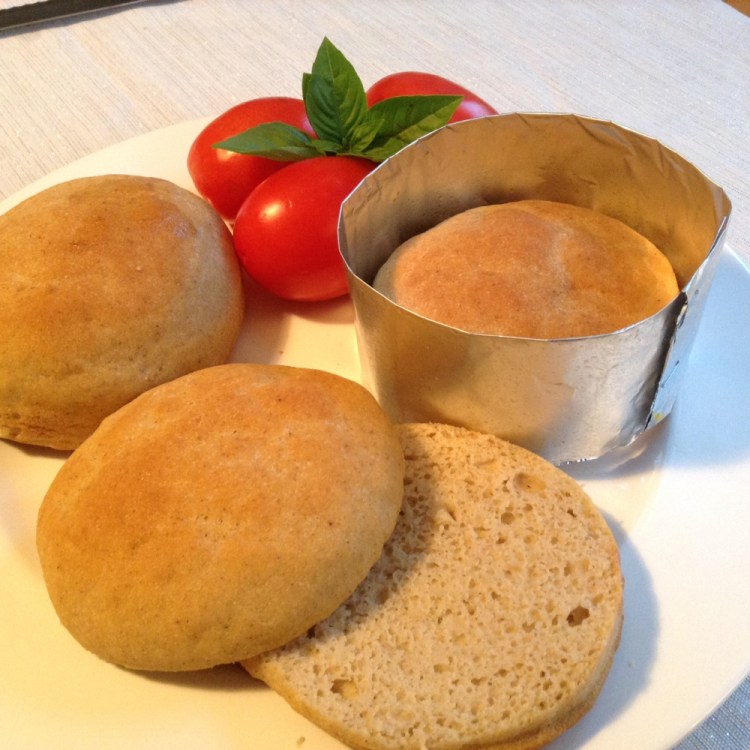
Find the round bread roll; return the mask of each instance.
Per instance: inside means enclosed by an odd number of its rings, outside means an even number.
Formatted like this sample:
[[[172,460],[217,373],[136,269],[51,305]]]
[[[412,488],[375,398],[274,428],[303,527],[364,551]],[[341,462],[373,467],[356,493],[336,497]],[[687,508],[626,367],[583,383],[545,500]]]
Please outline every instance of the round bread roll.
[[[349,599],[330,616],[295,641],[243,663],[244,668],[280,693],[291,706],[347,745],[370,750],[448,750],[491,748],[495,750],[531,750],[545,745],[576,722],[592,706],[608,674],[620,637],[623,613],[623,583],[617,545],[601,514],[576,482],[534,454],[492,436],[446,425],[409,424],[398,427],[406,458],[405,493],[401,517],[377,564]]]
[[[593,210],[551,201],[527,200],[473,208],[452,217],[401,244],[378,271],[372,286],[401,306],[423,316],[468,332],[542,339],[581,337],[614,332],[640,321],[659,311],[679,293],[677,281],[670,262],[650,241],[618,220]]]
[[[133,669],[166,671],[193,670],[236,661],[279,646],[330,614],[368,573],[395,525],[403,493],[403,457],[396,433],[373,397],[357,383],[324,372],[280,366],[229,364],[201,370],[152,389],[111,415],[68,459],[46,493],[38,518],[37,546],[48,593],[63,625],[83,646],[107,661]]]
[[[229,231],[215,211],[203,199],[167,181],[127,175],[105,175],[64,182],[34,195],[0,217],[0,391],[0,438],[63,450],[73,449],[96,428],[101,419],[146,389],[197,369],[227,361],[239,332],[244,313],[242,279]]]

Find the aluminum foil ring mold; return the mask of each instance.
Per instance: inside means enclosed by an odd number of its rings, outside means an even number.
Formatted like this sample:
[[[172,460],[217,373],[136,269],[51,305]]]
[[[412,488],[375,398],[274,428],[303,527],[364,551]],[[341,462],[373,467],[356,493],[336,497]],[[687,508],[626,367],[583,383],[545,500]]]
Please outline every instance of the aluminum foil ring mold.
[[[557,464],[596,458],[629,443],[671,413],[731,212],[728,196],[690,163],[655,140],[612,123],[574,115],[519,113],[482,118],[448,125],[407,146],[368,175],[343,204],[339,227],[339,245],[349,276],[364,380],[394,421],[440,421],[495,434],[524,446]],[[554,200],[588,207],[619,219],[650,239],[670,259],[682,289],[678,297],[652,317],[614,333],[582,338],[543,340],[469,333],[429,320],[400,307],[372,288],[373,276],[391,252],[406,239],[469,207],[528,198]]]

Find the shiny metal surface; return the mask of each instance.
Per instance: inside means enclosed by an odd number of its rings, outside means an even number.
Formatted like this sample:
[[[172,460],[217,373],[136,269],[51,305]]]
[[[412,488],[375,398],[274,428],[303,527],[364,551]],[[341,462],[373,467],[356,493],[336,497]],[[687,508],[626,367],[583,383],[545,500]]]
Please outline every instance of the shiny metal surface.
[[[14,29],[44,23],[49,21],[79,16],[98,11],[111,9],[123,6],[135,4],[144,0],[38,0],[37,2],[23,3],[6,8],[0,9],[0,31]]]
[[[375,169],[343,204],[340,226],[340,244],[351,282],[364,377],[392,418],[398,421],[443,421],[497,434],[526,447],[556,463],[592,459],[625,445],[670,414],[732,208],[726,194],[683,158],[652,139],[611,123],[573,115],[543,114],[511,114],[452,124],[421,139]],[[374,274],[394,249],[407,238],[468,207],[533,197],[579,204],[618,218],[652,240],[671,259],[682,293],[658,314],[627,329],[601,336],[574,339],[538,340],[476,334],[454,329],[412,313],[388,300],[370,286]]]

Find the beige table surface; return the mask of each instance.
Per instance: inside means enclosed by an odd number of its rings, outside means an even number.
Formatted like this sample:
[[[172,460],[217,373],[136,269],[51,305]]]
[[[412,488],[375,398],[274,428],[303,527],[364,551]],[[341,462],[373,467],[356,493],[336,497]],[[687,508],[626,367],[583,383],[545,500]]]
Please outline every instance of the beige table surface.
[[[572,112],[613,121],[655,137],[685,156],[727,191],[735,206],[727,244],[748,263],[750,251],[750,18],[719,0],[532,0],[504,1],[313,0],[178,0],[141,3],[122,9],[0,33],[0,201],[45,175],[83,156],[141,134],[187,120],[211,116],[244,99],[265,95],[298,95],[301,73],[308,69],[324,34],[348,55],[367,85],[386,73],[408,69],[429,70],[460,81],[504,111]],[[678,746],[681,750],[750,748],[750,679]],[[0,0],[0,9],[17,3]]]

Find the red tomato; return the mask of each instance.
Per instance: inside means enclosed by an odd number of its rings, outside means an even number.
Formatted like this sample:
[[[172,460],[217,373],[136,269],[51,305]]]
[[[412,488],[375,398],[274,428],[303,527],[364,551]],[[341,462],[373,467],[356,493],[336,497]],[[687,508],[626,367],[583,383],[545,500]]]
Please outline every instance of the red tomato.
[[[212,148],[213,144],[239,134],[252,127],[267,122],[280,121],[299,128],[314,136],[314,132],[306,116],[304,103],[301,99],[286,97],[268,97],[251,100],[232,107],[207,125],[192,144],[187,159],[188,170],[198,192],[228,221],[234,220],[239,207],[255,186],[271,174],[285,166],[284,162]]]
[[[318,301],[346,295],[348,289],[344,264],[338,249],[337,228],[341,203],[357,185],[376,165],[365,159],[343,156],[320,156],[292,163],[271,175],[253,190],[239,210],[234,227],[234,246],[244,268],[260,285],[282,298],[300,301]]]
[[[440,76],[430,73],[406,71],[392,74],[380,79],[367,90],[367,101],[369,106],[386,99],[398,96],[413,95],[460,95],[464,97],[462,101],[449,121],[454,122],[498,113],[492,106],[464,87]]]

